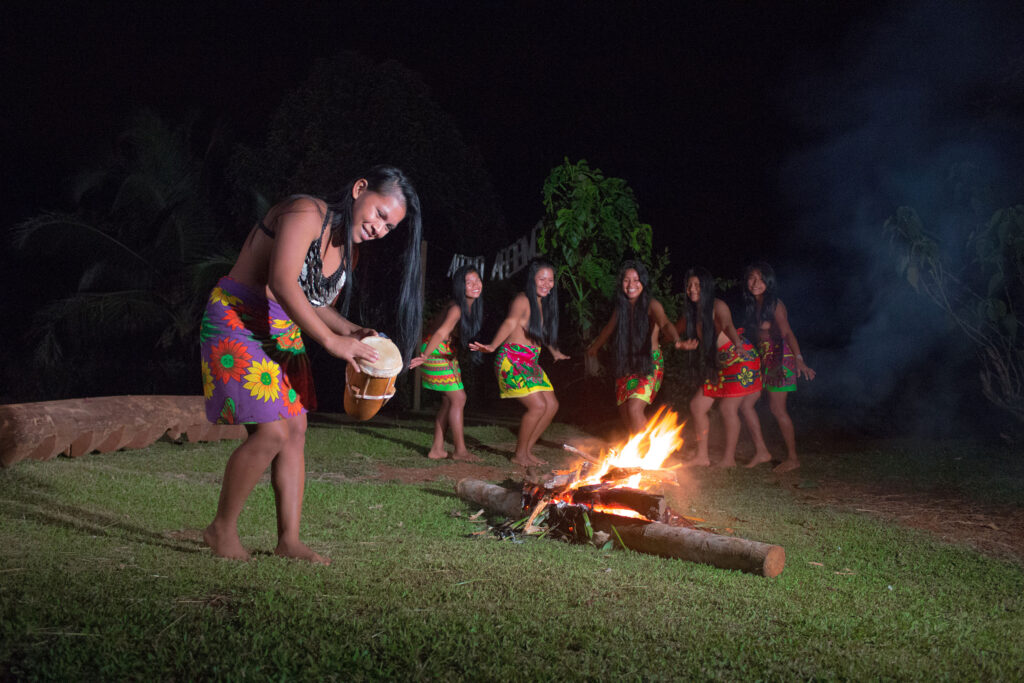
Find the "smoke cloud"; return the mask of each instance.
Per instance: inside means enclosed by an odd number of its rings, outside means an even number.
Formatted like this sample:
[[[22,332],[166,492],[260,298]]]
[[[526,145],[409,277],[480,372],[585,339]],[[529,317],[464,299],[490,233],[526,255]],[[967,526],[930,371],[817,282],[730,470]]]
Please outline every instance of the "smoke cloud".
[[[820,375],[802,399],[833,408],[849,422],[868,430],[954,432],[975,425],[985,415],[970,407],[985,403],[978,386],[973,350],[930,301],[918,295],[895,274],[895,259],[884,238],[882,224],[901,204],[915,207],[931,233],[950,246],[964,243],[963,221],[950,200],[950,168],[966,164],[988,177],[1020,176],[1021,123],[1020,87],[1024,82],[1024,61],[1018,42],[1024,25],[1011,3],[928,2],[884,10],[867,23],[853,27],[823,63],[802,62],[790,69],[778,103],[806,136],[806,145],[789,159],[780,173],[783,190],[800,219],[790,251],[792,260],[776,268],[798,337],[815,351],[804,355]]]

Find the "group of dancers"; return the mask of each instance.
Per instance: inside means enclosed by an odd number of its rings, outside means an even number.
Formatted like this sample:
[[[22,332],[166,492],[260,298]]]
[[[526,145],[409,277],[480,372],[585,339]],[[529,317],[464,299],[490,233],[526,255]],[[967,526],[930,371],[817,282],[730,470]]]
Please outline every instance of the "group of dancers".
[[[308,413],[317,406],[303,334],[310,336],[332,355],[349,363],[376,362],[378,351],[361,340],[378,333],[347,320],[353,270],[360,246],[406,227],[402,281],[397,304],[397,336],[409,368],[421,367],[424,387],[442,392],[429,458],[446,458],[444,433],[451,433],[454,460],[476,460],[466,447],[463,426],[466,397],[457,355],[493,353],[499,395],[518,400],[525,408],[512,461],[523,466],[545,464],[532,450],[560,408],[551,383],[539,362],[542,347],[547,348],[555,362],[569,358],[558,348],[558,298],[554,264],[536,258],[527,269],[525,289],[514,297],[491,343],[477,342],[483,319],[483,278],[473,267],[463,267],[452,276],[452,300],[428,326],[425,338],[415,338],[423,309],[419,294],[421,218],[418,195],[408,178],[396,167],[380,166],[347,183],[340,195],[324,199],[296,194],[273,206],[251,230],[232,269],[211,291],[200,327],[203,389],[209,421],[245,425],[249,436],[230,456],[226,465],[215,518],[202,534],[215,555],[240,560],[250,556],[238,537],[237,522],[247,497],[268,467],[275,496],[278,534],[277,555],[326,564],[331,560],[313,551],[298,538],[305,479],[304,447]],[[782,471],[799,467],[792,422],[786,410],[786,394],[795,389],[797,376],[814,379],[788,323],[786,307],[777,297],[774,273],[765,263],[751,265],[744,276],[744,320],[757,346],[742,337],[725,302],[716,298],[714,281],[707,269],[693,268],[686,274],[686,313],[673,325],[661,304],[649,294],[649,274],[643,263],[628,261],[621,266],[615,309],[586,354],[596,356],[598,349],[612,340],[617,401],[624,424],[634,434],[645,425],[644,409],[653,402],[665,376],[661,340],[698,355],[704,382],[689,403],[698,446],[691,465],[708,465],[709,410],[720,400],[727,446],[718,466],[734,466],[741,412],[757,446],[749,467],[770,461],[754,405],[765,388],[789,454],[775,469]]]
[[[629,259],[620,268],[615,305],[609,320],[585,352],[593,358],[611,339],[616,400],[623,423],[632,435],[641,432],[646,423],[645,408],[652,404],[663,382],[665,364],[659,341],[666,337],[677,350],[696,351],[702,382],[689,402],[697,453],[686,463],[697,466],[711,465],[708,447],[711,408],[718,401],[725,433],[724,452],[716,467],[734,467],[742,413],[756,448],[747,468],[773,461],[762,435],[756,404],[763,391],[769,393],[769,405],[781,431],[788,455],[773,468],[779,473],[799,468],[793,423],[786,408],[786,397],[795,390],[798,376],[813,380],[815,372],[806,364],[788,320],[787,309],[778,297],[774,271],[766,262],[751,264],[744,274],[744,320],[756,343],[743,337],[744,328],[736,328],[728,304],[715,296],[715,281],[707,269],[696,267],[686,273],[686,304],[683,316],[673,325],[660,302],[649,294],[649,273],[643,264]],[[455,460],[477,460],[465,447],[462,416],[466,398],[453,338],[467,351],[497,352],[494,366],[501,398],[516,398],[526,407],[512,461],[525,467],[545,463],[532,450],[559,408],[550,380],[538,362],[542,345],[548,348],[555,362],[567,358],[557,347],[557,290],[554,285],[554,265],[536,258],[527,270],[525,291],[516,295],[491,344],[469,341],[479,333],[482,316],[482,278],[472,266],[461,267],[452,277],[453,295],[444,312],[430,326],[430,333],[409,367],[424,367],[422,386],[442,393],[442,404],[435,420],[434,442],[427,456],[445,459],[444,431],[451,432]]]

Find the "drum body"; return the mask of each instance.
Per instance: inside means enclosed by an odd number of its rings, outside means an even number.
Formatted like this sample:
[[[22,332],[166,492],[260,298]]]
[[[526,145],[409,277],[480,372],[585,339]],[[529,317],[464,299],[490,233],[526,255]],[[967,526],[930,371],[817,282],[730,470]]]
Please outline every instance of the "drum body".
[[[380,357],[375,363],[361,363],[357,366],[350,363],[346,369],[346,384],[344,398],[344,408],[346,413],[357,420],[364,421],[372,418],[395,393],[395,381],[402,368],[402,358],[398,349],[387,337],[368,337],[361,341],[375,347]]]
[[[397,375],[389,377],[374,377],[349,365],[346,370],[346,389],[344,397],[344,409],[347,414],[361,421],[367,420],[373,417],[380,409],[395,393],[394,385]]]

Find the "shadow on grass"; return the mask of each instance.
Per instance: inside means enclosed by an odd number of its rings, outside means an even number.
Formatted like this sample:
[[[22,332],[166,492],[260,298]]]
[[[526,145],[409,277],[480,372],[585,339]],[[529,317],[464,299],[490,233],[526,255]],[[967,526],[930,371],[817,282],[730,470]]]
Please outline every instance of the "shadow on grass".
[[[11,475],[18,478],[17,487],[24,487],[23,491],[16,492],[17,498],[8,498],[0,504],[0,515],[12,519],[32,521],[42,525],[54,527],[91,536],[100,536],[125,540],[187,553],[207,552],[207,547],[201,539],[201,531],[196,532],[199,536],[196,540],[184,539],[177,541],[168,538],[164,533],[131,523],[121,517],[67,504],[42,491],[46,489],[38,480],[22,475]]]
[[[362,435],[382,440],[409,449],[422,456],[426,456],[431,447],[392,435],[386,427],[362,427],[349,425],[345,427]],[[508,459],[510,454],[506,451],[498,449],[466,434],[465,438],[468,449],[475,452],[482,452]],[[403,426],[402,429],[420,432],[428,435],[433,436],[433,428],[425,428]]]

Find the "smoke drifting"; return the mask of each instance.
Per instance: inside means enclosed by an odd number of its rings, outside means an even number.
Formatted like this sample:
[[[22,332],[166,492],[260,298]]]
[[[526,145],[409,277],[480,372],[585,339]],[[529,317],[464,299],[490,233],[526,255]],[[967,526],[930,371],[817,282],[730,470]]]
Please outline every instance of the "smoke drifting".
[[[784,299],[793,312],[795,332],[813,352],[805,354],[820,376],[807,387],[806,401],[835,408],[835,415],[870,431],[951,433],[983,425],[988,407],[979,391],[974,351],[931,302],[916,293],[895,274],[895,259],[883,235],[883,223],[901,204],[915,207],[929,230],[948,248],[965,243],[964,203],[949,180],[952,168],[970,168],[983,177],[1019,179],[1022,144],[1024,56],[1018,42],[1024,26],[1014,3],[925,2],[882,11],[871,22],[852,27],[826,63],[801,63],[790,70],[778,102],[806,137],[806,145],[784,165],[780,178],[799,225],[789,251],[793,261],[776,265]],[[1006,196],[1004,205],[1024,199]]]

